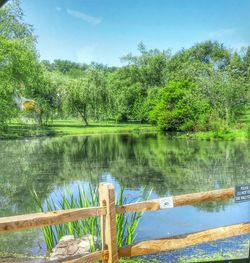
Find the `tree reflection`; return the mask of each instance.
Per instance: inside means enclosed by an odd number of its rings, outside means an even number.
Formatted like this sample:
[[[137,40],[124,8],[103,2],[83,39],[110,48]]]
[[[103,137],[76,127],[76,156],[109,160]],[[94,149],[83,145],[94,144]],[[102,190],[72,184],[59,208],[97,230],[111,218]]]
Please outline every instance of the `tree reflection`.
[[[250,165],[249,153],[250,151],[249,142],[233,141],[197,141],[172,139],[162,134],[132,134],[130,135],[108,135],[73,137],[64,137],[19,141],[1,141],[0,146],[0,215],[4,216],[32,212],[36,210],[30,191],[34,188],[40,197],[44,198],[64,186],[77,182],[89,182],[95,186],[107,175],[110,175],[117,183],[129,189],[138,190],[143,187],[152,188],[157,196],[174,195],[231,187],[237,184],[250,183],[249,173]],[[230,200],[197,205],[198,209],[213,212],[223,209],[230,204]]]
[[[248,174],[250,165],[249,154],[249,143],[245,142],[199,141],[178,140],[169,138],[160,134],[147,134],[145,135],[111,135],[76,137],[68,137],[23,141],[3,141],[0,145],[1,158],[0,163],[0,191],[1,215],[29,212],[35,210],[30,193],[30,189],[35,189],[42,198],[46,197],[53,191],[62,186],[77,181],[86,181],[96,185],[101,179],[103,174],[109,174],[123,186],[131,189],[138,189],[142,187],[148,187],[153,189],[157,195],[162,196],[168,194],[174,195],[184,193],[195,192],[230,187],[242,183],[250,183]]]

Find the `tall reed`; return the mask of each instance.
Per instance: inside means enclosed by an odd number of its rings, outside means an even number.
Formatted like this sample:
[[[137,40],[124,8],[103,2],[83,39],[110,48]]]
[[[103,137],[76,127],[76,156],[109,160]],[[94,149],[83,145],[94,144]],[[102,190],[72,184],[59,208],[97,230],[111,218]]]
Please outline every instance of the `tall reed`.
[[[43,227],[43,233],[45,242],[47,246],[47,250],[51,252],[61,238],[66,235],[73,235],[77,238],[80,238],[90,233],[92,238],[90,241],[91,252],[101,247],[100,230],[100,217],[92,217],[87,219],[51,226]],[[73,194],[72,190],[68,187],[57,196],[56,201],[48,197],[43,203],[34,190],[32,193],[34,200],[38,208],[43,212],[65,209],[83,208],[99,206],[99,201],[98,188],[93,188],[90,184],[85,190],[82,185],[78,185],[77,193]],[[120,247],[132,244],[136,236],[136,231],[143,213],[139,212],[138,213],[124,214],[119,214],[116,216],[117,232],[117,238],[118,246]],[[124,188],[121,188],[116,200],[116,205],[121,205],[126,203],[126,199],[124,193]],[[146,197],[147,199],[150,194]]]

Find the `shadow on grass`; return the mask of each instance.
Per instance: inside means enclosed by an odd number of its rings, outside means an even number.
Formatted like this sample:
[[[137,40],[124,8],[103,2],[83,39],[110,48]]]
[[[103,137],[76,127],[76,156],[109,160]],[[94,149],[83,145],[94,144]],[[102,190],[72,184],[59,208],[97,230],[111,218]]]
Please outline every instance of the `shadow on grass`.
[[[57,135],[56,134],[54,130],[47,126],[39,126],[32,124],[25,125],[21,124],[16,124],[8,127],[7,128],[0,131],[0,139],[19,139],[33,137],[53,136]]]

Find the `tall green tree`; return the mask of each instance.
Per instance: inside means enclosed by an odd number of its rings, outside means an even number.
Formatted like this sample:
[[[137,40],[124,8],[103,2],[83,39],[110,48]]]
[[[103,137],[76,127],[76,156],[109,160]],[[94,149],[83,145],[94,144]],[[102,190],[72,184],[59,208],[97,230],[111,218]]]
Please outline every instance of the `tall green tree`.
[[[15,107],[12,97],[14,90],[23,90],[26,85],[32,82],[32,78],[36,75],[37,64],[37,57],[35,49],[35,40],[32,34],[32,28],[24,22],[22,9],[20,7],[19,1],[15,0],[7,4],[2,8],[0,10],[0,80],[1,78],[0,87],[0,117],[1,127],[5,127],[8,121],[15,116],[17,116],[18,112]]]
[[[107,115],[108,108],[107,108],[109,97],[105,79],[104,74],[101,70],[95,68],[91,68],[86,72],[85,76],[81,78],[71,79],[67,87],[65,101],[66,108],[72,113],[80,116],[87,126],[89,123],[89,118],[97,119],[98,120],[102,118]]]
[[[211,106],[218,115],[218,117],[225,121],[226,125],[228,126],[235,121],[237,117],[241,114],[245,107],[247,100],[247,93],[249,89],[249,83],[246,83],[244,76],[239,75],[235,76],[235,71],[233,71],[234,74],[228,70],[229,71],[213,71],[209,77],[204,77],[200,79],[200,91],[206,96],[209,101]]]

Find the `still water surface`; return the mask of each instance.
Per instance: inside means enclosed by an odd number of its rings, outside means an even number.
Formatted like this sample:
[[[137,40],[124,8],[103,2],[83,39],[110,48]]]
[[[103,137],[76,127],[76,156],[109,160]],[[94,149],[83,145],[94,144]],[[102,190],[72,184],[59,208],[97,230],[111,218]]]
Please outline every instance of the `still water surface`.
[[[89,183],[95,186],[102,181],[112,182],[118,191],[121,186],[125,187],[125,194],[128,200],[134,200],[143,192],[153,190],[151,198],[231,187],[237,184],[250,184],[250,142],[176,140],[162,134],[132,134],[128,135],[106,135],[75,137],[64,137],[0,142],[0,216],[7,216],[38,211],[30,195],[33,188],[43,200],[47,197],[56,198],[57,194],[66,186],[70,186],[74,190],[79,183]],[[146,212],[139,225],[137,233],[137,240],[144,240],[169,236],[208,229],[221,226],[250,221],[250,202],[236,204],[231,199],[230,201],[216,202],[193,206],[188,206],[154,212]],[[5,235],[0,234],[0,251],[30,254],[45,254],[45,246],[41,232],[34,230]]]

